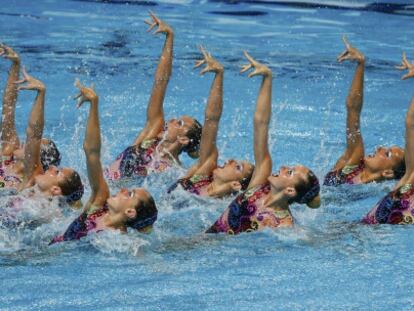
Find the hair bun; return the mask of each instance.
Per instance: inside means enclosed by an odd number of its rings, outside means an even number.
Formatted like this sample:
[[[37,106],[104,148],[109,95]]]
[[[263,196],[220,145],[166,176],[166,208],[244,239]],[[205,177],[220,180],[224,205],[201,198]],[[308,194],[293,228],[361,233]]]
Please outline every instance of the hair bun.
[[[319,208],[321,204],[321,198],[319,194],[310,201],[305,204],[310,208]]]

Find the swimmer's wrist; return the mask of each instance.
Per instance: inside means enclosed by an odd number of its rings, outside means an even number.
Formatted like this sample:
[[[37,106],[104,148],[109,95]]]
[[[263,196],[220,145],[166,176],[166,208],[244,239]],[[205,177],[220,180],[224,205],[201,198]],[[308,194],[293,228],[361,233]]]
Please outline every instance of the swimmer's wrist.
[[[91,104],[98,104],[99,100],[99,99],[98,95],[96,95],[91,98],[90,99]]]
[[[10,59],[12,63],[12,65],[20,66],[20,64],[21,62],[19,57],[14,58]]]

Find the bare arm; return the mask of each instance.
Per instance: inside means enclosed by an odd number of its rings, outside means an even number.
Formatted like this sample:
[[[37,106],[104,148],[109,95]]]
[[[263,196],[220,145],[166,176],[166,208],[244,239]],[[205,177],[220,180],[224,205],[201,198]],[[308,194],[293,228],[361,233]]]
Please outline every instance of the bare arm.
[[[86,158],[89,183],[91,187],[91,195],[85,208],[88,209],[91,204],[98,206],[103,206],[108,198],[109,196],[109,188],[104,178],[101,161],[100,162],[101,142],[101,138],[99,118],[98,105],[99,99],[92,86],[91,88],[87,88],[81,85],[77,79],[76,86],[80,89],[80,93],[78,96],[78,108],[85,102],[90,102],[90,107],[84,142],[83,146]]]
[[[247,76],[250,77],[257,75],[262,75],[263,77],[256,104],[256,110],[254,116],[254,147],[255,167],[252,178],[249,184],[248,188],[251,188],[266,182],[271,173],[272,167],[272,161],[268,147],[268,132],[271,115],[272,80],[272,73],[270,69],[254,60],[250,55],[245,52],[246,57],[250,63],[242,68],[241,72],[244,72],[254,67],[254,71]]]
[[[407,183],[414,183],[414,96],[412,99],[406,115],[406,123],[405,146],[405,157],[406,173],[400,181],[398,185],[401,185]],[[404,52],[403,56],[402,65],[396,68],[403,70],[408,69],[408,73],[403,76],[402,79],[414,78],[414,63],[409,63]]]
[[[18,54],[9,47],[5,45],[0,45],[0,56],[10,60],[12,64],[10,68],[7,82],[3,97],[2,120],[1,138],[2,144],[2,154],[8,156],[12,155],[14,150],[18,148],[20,143],[17,134],[15,126],[15,106],[17,99],[18,92],[16,83],[19,79],[20,61]]]
[[[363,104],[364,73],[365,65],[365,58],[363,54],[349,44],[345,37],[343,39],[347,49],[337,58],[340,63],[346,60],[356,61],[358,63],[346,101],[347,114],[346,131],[346,137],[347,147],[344,153],[337,162],[334,169],[341,169],[346,165],[357,165],[364,156],[364,147],[363,140],[360,129],[360,116]]]
[[[216,141],[220,118],[221,118],[223,103],[223,80],[224,70],[222,65],[211,56],[204,48],[200,47],[200,49],[203,55],[204,59],[197,62],[196,67],[206,64],[206,67],[201,71],[201,75],[207,72],[214,72],[215,76],[211,86],[210,92],[205,112],[205,118],[201,137],[200,148],[200,157],[197,166],[196,174],[210,175],[217,165],[218,151],[216,145]]]
[[[163,128],[164,124],[164,112],[163,105],[168,84],[172,72],[173,50],[173,46],[174,34],[172,28],[162,21],[152,13],[150,12],[152,22],[145,22],[150,25],[149,30],[158,25],[158,29],[154,33],[165,33],[166,37],[161,56],[156,71],[152,90],[147,109],[147,121],[145,127],[137,137],[134,142],[134,145],[140,144],[143,140],[156,137]]]
[[[46,88],[42,82],[28,75],[25,69],[23,67],[23,79],[15,83],[22,84],[27,83],[18,87],[18,90],[35,90],[37,93],[30,115],[28,125],[26,131],[26,139],[24,151],[24,175],[22,187],[23,188],[32,186],[36,175],[41,174],[43,170],[40,160],[40,148],[44,125],[44,108]]]

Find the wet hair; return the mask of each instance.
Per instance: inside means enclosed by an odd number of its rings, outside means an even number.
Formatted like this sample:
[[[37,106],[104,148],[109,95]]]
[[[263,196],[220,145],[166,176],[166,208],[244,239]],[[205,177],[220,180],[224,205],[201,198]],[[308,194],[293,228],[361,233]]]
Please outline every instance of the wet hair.
[[[253,164],[251,168],[251,169],[246,177],[244,177],[241,181],[240,179],[241,189],[242,191],[246,190],[250,182],[253,175],[255,166]]]
[[[199,156],[198,152],[199,152],[201,138],[202,132],[202,125],[195,119],[193,119],[193,124],[189,129],[186,134],[187,138],[189,139],[189,143],[182,148],[182,151],[186,152],[191,158],[198,158]]]
[[[59,166],[61,161],[61,155],[56,145],[52,140],[48,139],[47,138],[47,143],[41,143],[40,152],[40,158],[43,169],[45,172],[51,165],[55,166]]]
[[[406,166],[404,156],[403,158],[393,169],[394,175],[394,179],[401,179],[405,174],[406,170]]]
[[[70,204],[72,204],[81,199],[84,193],[84,187],[82,183],[81,179],[79,175],[76,171],[72,171],[74,172],[69,176],[62,182],[58,185],[61,189],[62,194],[64,197],[66,202]]]
[[[293,198],[288,201],[290,203],[296,202],[296,203],[309,205],[319,194],[320,190],[320,186],[319,181],[315,174],[310,170],[309,171],[306,179],[301,181],[300,183],[295,186],[295,188],[297,195]]]
[[[137,230],[143,229],[151,225],[156,221],[158,212],[155,202],[152,196],[151,195],[146,199],[139,200],[138,204],[135,207],[136,213],[136,218],[129,220],[124,224],[128,227],[133,228]]]

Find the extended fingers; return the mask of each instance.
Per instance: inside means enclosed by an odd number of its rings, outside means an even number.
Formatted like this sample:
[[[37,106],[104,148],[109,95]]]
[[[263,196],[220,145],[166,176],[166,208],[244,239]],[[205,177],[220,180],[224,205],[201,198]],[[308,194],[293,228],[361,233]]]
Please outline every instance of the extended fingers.
[[[346,47],[346,49],[352,48],[351,47],[351,46],[346,36],[344,34],[342,38],[342,39]]]
[[[74,86],[80,89],[82,88],[82,85],[78,77],[77,79],[76,77],[75,81]]]
[[[259,74],[259,72],[256,68],[254,71],[248,74],[249,79],[250,78],[254,76]]]
[[[26,81],[32,78],[31,77],[28,73],[27,74],[26,68],[27,67],[23,66],[22,71],[23,76]]]
[[[204,60],[200,60],[196,61],[194,68],[198,68],[199,67],[205,63],[207,62],[203,59]]]
[[[30,86],[26,85],[21,85],[17,87],[17,90],[20,90],[18,91],[23,90],[29,90],[30,88]]]
[[[151,23],[153,24],[149,24],[150,26],[147,30],[147,32],[149,32],[158,24],[155,23]]]
[[[349,59],[349,52],[350,51],[346,50],[340,54],[337,58],[338,63],[339,62],[343,62],[345,60]]]
[[[244,73],[245,72],[251,68],[252,68],[252,64],[245,64],[247,65],[243,65],[239,66],[241,67],[240,73]]]
[[[410,72],[406,74],[400,79],[404,80],[409,78],[414,77],[414,72]]]
[[[205,59],[209,58],[209,54],[206,49],[202,46],[200,44],[199,48],[200,52],[204,55],[203,56]]]
[[[27,80],[23,78],[24,79],[21,79],[17,81],[13,82],[16,84],[21,84],[27,82]]]
[[[407,53],[403,52],[402,60],[402,64],[404,65],[408,68],[410,68],[412,66],[408,61],[406,55],[406,54]]]
[[[255,65],[256,63],[257,62],[253,59],[254,58],[250,56],[247,51],[245,51],[243,52],[245,56],[252,65]]]
[[[149,14],[155,23],[159,23],[160,21],[160,19],[150,10],[149,9]]]
[[[208,66],[205,67],[205,68],[201,70],[200,75],[203,75],[207,72],[211,70],[212,69]]]

